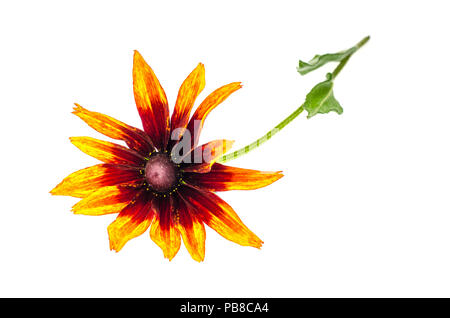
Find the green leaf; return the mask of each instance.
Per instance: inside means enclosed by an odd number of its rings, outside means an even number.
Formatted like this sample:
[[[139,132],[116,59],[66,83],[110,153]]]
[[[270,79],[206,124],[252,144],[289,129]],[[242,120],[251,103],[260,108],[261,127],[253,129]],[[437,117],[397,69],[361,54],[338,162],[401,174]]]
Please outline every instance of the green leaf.
[[[299,65],[297,68],[298,72],[302,75],[304,75],[314,70],[319,68],[325,64],[329,62],[339,62],[356,51],[356,47],[353,47],[348,50],[336,53],[330,54],[319,55],[315,55],[313,59],[308,62],[299,61]]]
[[[306,97],[305,102],[292,113],[270,131],[255,141],[231,153],[224,155],[217,160],[217,162],[224,163],[246,154],[255,149],[268,140],[294,120],[300,114],[306,110],[308,113],[307,118],[310,118],[320,113],[327,113],[331,111],[341,114],[343,110],[338,101],[335,99],[333,91],[334,80],[344,67],[353,54],[371,38],[367,36],[359,42],[359,43],[349,50],[333,54],[316,55],[313,60],[308,63],[300,61],[298,70],[302,75],[314,70],[327,63],[333,61],[338,61],[339,63],[332,73],[327,73],[326,80],[313,87]]]
[[[332,53],[320,55],[315,55],[309,62],[305,62],[301,60],[299,61],[299,65],[297,68],[298,72],[302,75],[304,75],[314,70],[319,68],[325,64],[329,62],[340,62],[346,58],[350,56],[366,43],[371,37],[367,36],[357,44],[349,49],[344,51],[341,51],[336,53]]]
[[[327,75],[327,80],[320,83],[313,87],[311,91],[307,95],[303,107],[308,113],[307,118],[310,118],[319,113],[324,114],[333,111],[339,114],[342,114],[343,110],[341,106],[334,96],[333,91],[333,81],[332,76],[329,72]]]

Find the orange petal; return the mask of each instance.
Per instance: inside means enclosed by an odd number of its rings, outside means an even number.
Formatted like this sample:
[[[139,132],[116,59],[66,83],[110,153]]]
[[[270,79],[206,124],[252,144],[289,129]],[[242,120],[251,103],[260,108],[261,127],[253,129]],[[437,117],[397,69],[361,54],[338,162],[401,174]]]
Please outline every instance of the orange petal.
[[[171,198],[160,198],[159,200],[155,200],[155,203],[158,202],[158,213],[155,217],[151,226],[150,233],[151,238],[162,250],[165,258],[172,260],[174,256],[178,253],[181,244],[180,233],[174,222],[176,217]]]
[[[72,207],[72,211],[76,214],[93,215],[102,215],[114,213],[118,213],[134,199],[138,195],[140,190],[136,188],[118,185],[119,186],[110,186],[101,188],[87,196]]]
[[[128,166],[111,164],[100,164],[79,170],[69,175],[60,183],[56,187],[50,191],[51,194],[56,195],[63,195],[83,198],[102,187],[107,186],[111,186],[121,184],[138,184],[142,182],[142,177],[136,168]]]
[[[282,171],[274,172],[268,172],[246,169],[228,166],[216,163],[212,165],[209,173],[201,174],[189,174],[184,176],[184,178],[187,182],[200,188],[214,192],[218,191],[239,190],[249,190],[261,188],[271,184],[283,177]]]
[[[187,126],[192,108],[197,97],[201,92],[204,88],[205,84],[205,71],[203,63],[199,63],[197,67],[192,71],[182,84],[179,90],[173,114],[171,120],[171,129],[172,133],[175,129],[183,129]],[[174,140],[178,140],[181,135],[183,131],[181,131],[174,136],[170,136]]]
[[[178,199],[178,210],[179,222],[177,223],[177,227],[180,232],[183,239],[184,244],[189,253],[193,259],[199,262],[203,261],[205,256],[205,240],[206,238],[205,229],[202,221],[195,216],[196,212],[193,207],[186,202],[180,197]]]
[[[167,99],[165,93],[153,71],[143,58],[139,52],[135,50],[133,65],[133,83],[134,95],[137,108],[143,124],[144,130],[150,137],[156,148],[160,149],[164,149],[168,142],[170,130],[169,119],[169,111]]]
[[[130,148],[136,150],[142,154],[146,155],[154,149],[150,139],[142,130],[128,125],[120,121],[106,115],[96,112],[92,112],[75,103],[75,105],[73,113],[87,123],[90,127],[103,134],[113,139],[125,141]]]
[[[182,170],[185,172],[206,173],[210,171],[212,166],[218,158],[231,149],[234,141],[222,140],[216,140],[207,143],[201,146],[197,147],[184,157],[183,160],[185,162],[192,162],[187,167],[183,167]]]
[[[187,200],[195,208],[198,213],[198,217],[205,223],[225,238],[231,241],[244,246],[250,246],[260,248],[263,242],[251,231],[246,227],[232,208],[218,196],[210,192],[198,190],[191,187],[186,186],[179,189],[179,193],[181,193],[183,198]]]
[[[104,141],[89,137],[71,137],[70,139],[72,143],[82,151],[87,154],[95,158],[108,163],[125,164],[138,165],[142,165],[145,160],[144,156],[135,151],[114,143]]]
[[[115,221],[108,226],[108,232],[110,244],[110,249],[119,252],[128,241],[142,234],[147,230],[151,223],[154,215],[154,212],[151,207],[152,203],[151,197],[148,196],[147,193],[143,193],[134,200],[134,201],[123,209],[118,216]]]
[[[221,87],[216,90],[205,98],[205,99],[199,106],[194,113],[192,117],[189,122],[187,127],[191,135],[193,147],[197,146],[199,140],[200,132],[203,127],[205,119],[210,112],[234,92],[242,87],[241,82],[234,82]]]

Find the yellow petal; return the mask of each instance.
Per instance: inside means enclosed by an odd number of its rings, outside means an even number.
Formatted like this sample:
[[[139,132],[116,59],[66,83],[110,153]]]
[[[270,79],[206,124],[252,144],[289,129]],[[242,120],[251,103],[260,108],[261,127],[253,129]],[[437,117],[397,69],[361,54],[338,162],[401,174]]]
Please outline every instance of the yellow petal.
[[[179,90],[173,114],[171,120],[171,131],[181,128],[181,129],[185,128],[189,120],[191,110],[197,97],[201,92],[204,88],[205,84],[205,71],[203,63],[199,63],[197,67],[192,71],[182,84]],[[170,137],[174,140],[176,140],[181,136],[182,130],[177,135]]]
[[[142,234],[147,230],[151,223],[154,215],[154,212],[151,207],[151,200],[148,200],[147,196],[143,194],[138,197],[134,202],[130,204],[122,210],[114,222],[111,223],[108,227],[108,232],[110,244],[110,249],[119,252],[128,241]]]
[[[128,125],[118,120],[106,115],[96,112],[89,111],[76,103],[73,112],[73,113],[87,123],[90,127],[103,134],[113,139],[125,141],[130,148],[140,152],[142,154],[146,155],[154,149],[150,139],[142,130]]]
[[[205,256],[205,240],[206,238],[205,229],[202,221],[195,216],[196,212],[191,205],[188,206],[180,197],[178,205],[178,212],[179,220],[177,223],[177,227],[180,232],[183,239],[184,244],[189,253],[193,259],[199,262],[203,261]]]
[[[197,146],[199,139],[201,130],[204,124],[205,119],[210,112],[227,98],[234,92],[241,88],[242,86],[240,82],[235,82],[223,86],[219,88],[206,97],[204,101],[201,103],[192,116],[189,122],[187,127],[191,135],[193,147]]]
[[[186,186],[178,191],[183,194],[183,198],[194,207],[202,221],[225,238],[240,245],[260,248],[263,243],[241,220],[233,209],[224,201],[219,197],[213,193],[196,189],[189,186]]]
[[[185,181],[200,188],[214,192],[220,191],[239,190],[251,190],[261,188],[269,185],[283,177],[282,171],[274,172],[269,172],[246,169],[228,166],[216,163],[210,169],[209,173],[184,175],[184,179]]]
[[[143,163],[145,159],[142,155],[135,151],[120,145],[113,143],[96,139],[89,137],[71,137],[70,139],[73,144],[82,151],[87,154],[97,159],[107,163],[109,163],[139,165]]]
[[[158,213],[155,217],[151,226],[150,233],[151,238],[162,250],[165,258],[172,260],[178,252],[181,244],[180,233],[174,223],[173,207],[170,198],[161,198],[159,201],[159,206]]]
[[[192,164],[183,169],[184,172],[206,173],[210,171],[212,166],[218,158],[227,152],[232,148],[234,141],[224,140],[216,140],[207,143],[203,145],[199,146],[194,149],[185,157],[183,159],[184,163],[186,158],[188,158]]]
[[[100,164],[79,170],[69,175],[60,183],[56,187],[50,191],[51,194],[56,195],[63,195],[83,198],[95,191],[105,186],[109,186],[121,184],[136,184],[142,182],[142,177],[139,173],[139,170],[135,168],[127,166],[111,164]]]
[[[159,149],[164,149],[168,141],[170,129],[169,122],[170,121],[168,103],[165,93],[152,69],[146,62],[138,51],[135,51],[133,63],[133,86],[136,105],[143,124],[144,130],[150,137],[154,145]]]
[[[112,186],[104,187],[92,193],[80,201],[72,207],[72,211],[76,214],[93,215],[101,215],[114,213],[118,213],[129,204],[138,195],[140,190],[136,188],[123,186],[117,185],[119,186]]]

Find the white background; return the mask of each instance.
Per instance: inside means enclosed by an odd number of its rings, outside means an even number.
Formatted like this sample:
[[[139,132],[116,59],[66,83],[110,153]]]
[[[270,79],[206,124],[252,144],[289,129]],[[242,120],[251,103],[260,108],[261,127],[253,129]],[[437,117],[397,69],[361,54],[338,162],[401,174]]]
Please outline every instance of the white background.
[[[448,7],[446,1],[272,1],[225,1],[72,1],[5,1],[0,4],[0,91],[1,125],[0,296],[5,297],[305,297],[377,297],[450,296],[450,174],[449,161],[450,107],[448,95],[449,72]],[[233,81],[242,81],[244,86],[208,116],[201,140],[221,138],[234,139],[236,150],[264,134],[303,102],[305,94],[335,66],[329,65],[302,78],[295,70],[299,59],[309,60],[316,53],[334,52],[351,46],[368,34],[372,40],[353,56],[336,81],[335,95],[345,109],[341,117],[333,113],[307,120],[303,114],[260,149],[229,164],[261,170],[284,170],[285,177],[265,189],[220,194],[265,243],[261,250],[235,245],[208,228],[204,263],[194,262],[183,246],[172,262],[163,258],[162,251],[150,240],[148,232],[128,243],[120,253],[110,252],[106,228],[116,215],[97,217],[74,215],[69,210],[78,199],[50,196],[49,191],[67,174],[98,162],[71,146],[68,136],[100,136],[70,112],[74,102],[141,128],[133,97],[131,72],[133,50],[138,49],[158,76],[173,107],[180,83],[200,61],[206,66],[206,87],[199,100],[218,87]]]

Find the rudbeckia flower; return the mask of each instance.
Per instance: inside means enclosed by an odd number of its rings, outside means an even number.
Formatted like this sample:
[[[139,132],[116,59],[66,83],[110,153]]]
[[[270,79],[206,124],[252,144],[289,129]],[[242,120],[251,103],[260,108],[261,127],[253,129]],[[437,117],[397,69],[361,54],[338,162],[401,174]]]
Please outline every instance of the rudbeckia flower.
[[[235,91],[241,88],[241,84],[237,82],[220,87],[209,95],[190,116],[195,100],[205,86],[204,67],[201,63],[195,68],[181,85],[172,116],[170,116],[166,95],[153,71],[140,54],[135,50],[133,65],[133,85],[135,101],[144,129],[133,127],[106,115],[88,110],[76,103],[73,112],[95,130],[113,139],[123,141],[127,146],[88,137],[72,137],[71,142],[83,152],[103,162],[70,174],[50,192],[54,195],[66,195],[82,199],[71,208],[75,214],[98,215],[118,213],[117,218],[107,227],[111,250],[120,251],[127,242],[149,230],[151,239],[162,249],[164,256],[170,260],[178,253],[182,239],[192,259],[203,262],[205,254],[205,224],[227,239],[240,245],[260,248],[263,242],[243,223],[231,206],[214,193],[219,191],[256,189],[269,185],[282,177],[281,172],[264,172],[228,166],[215,162],[230,149],[232,141],[216,140],[198,146],[199,134],[209,113]]]

